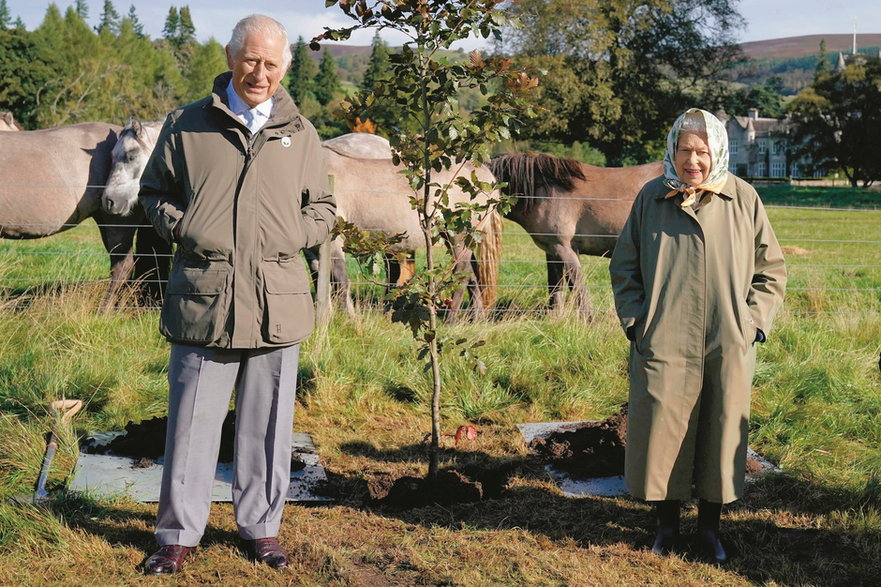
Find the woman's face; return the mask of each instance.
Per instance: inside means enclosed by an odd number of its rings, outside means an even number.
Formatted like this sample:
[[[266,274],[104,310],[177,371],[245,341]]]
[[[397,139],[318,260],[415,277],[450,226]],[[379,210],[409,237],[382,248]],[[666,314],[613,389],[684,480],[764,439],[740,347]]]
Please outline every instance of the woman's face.
[[[687,185],[694,187],[704,184],[709,177],[712,163],[708,142],[707,133],[703,131],[699,132],[690,131],[680,134],[675,157],[675,165],[676,171],[681,181]]]

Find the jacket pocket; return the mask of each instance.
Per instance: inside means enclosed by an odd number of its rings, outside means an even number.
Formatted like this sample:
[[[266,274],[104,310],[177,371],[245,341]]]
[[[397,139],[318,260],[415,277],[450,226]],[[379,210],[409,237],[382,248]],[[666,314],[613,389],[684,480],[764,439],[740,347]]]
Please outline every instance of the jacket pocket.
[[[197,264],[183,260],[175,264],[169,279],[166,300],[162,308],[160,323],[160,331],[167,337],[176,341],[207,344],[216,341],[222,334],[228,312],[231,268],[229,262],[202,262]]]
[[[296,343],[306,338],[311,332],[314,326],[314,306],[308,278],[302,258],[298,255],[288,261],[263,261],[262,268],[265,297],[265,312],[263,322],[263,335],[266,340],[273,343]]]

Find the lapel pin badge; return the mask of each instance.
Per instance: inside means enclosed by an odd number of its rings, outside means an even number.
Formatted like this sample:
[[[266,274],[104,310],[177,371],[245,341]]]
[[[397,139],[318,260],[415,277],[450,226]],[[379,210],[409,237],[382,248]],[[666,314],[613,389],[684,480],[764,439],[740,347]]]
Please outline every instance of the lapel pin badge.
[[[291,146],[291,138],[288,136],[286,136],[281,139],[281,143],[283,147],[287,148]]]

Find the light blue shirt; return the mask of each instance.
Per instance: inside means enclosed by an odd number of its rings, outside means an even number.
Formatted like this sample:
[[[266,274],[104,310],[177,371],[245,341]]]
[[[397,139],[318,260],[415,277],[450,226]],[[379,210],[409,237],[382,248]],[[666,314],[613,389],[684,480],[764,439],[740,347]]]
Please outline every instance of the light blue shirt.
[[[273,96],[251,109],[235,91],[232,81],[231,80],[226,90],[228,95],[229,106],[233,113],[248,127],[253,135],[269,120],[274,102]]]

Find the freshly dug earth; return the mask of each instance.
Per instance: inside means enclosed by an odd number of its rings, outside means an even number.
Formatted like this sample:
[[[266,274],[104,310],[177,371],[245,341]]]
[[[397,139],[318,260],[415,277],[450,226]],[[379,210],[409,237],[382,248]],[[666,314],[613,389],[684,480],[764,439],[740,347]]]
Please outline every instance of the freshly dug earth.
[[[569,425],[562,430],[532,440],[529,445],[530,449],[540,456],[547,458],[554,467],[577,478],[592,478],[622,475],[624,471],[624,458],[627,430],[627,404],[607,420]]]
[[[137,423],[131,422],[125,426],[125,434],[119,436],[106,445],[87,447],[87,452],[131,457],[137,460],[133,467],[140,468],[152,466],[154,460],[164,455],[167,424],[167,417],[159,417]],[[222,426],[220,447],[218,461],[226,463],[233,461],[235,432],[235,412],[231,411],[227,415]],[[300,470],[305,467],[305,463],[295,456],[291,456],[291,472]]]
[[[407,509],[432,504],[448,505],[458,503],[467,503],[500,497],[505,490],[508,480],[518,466],[517,462],[507,462],[492,466],[480,465],[465,466],[460,469],[448,469],[439,471],[436,480],[410,476],[396,477],[390,474],[376,474],[368,481],[368,489],[372,502],[395,509]]]
[[[546,436],[533,439],[528,447],[538,455],[548,459],[553,467],[574,477],[582,479],[624,475],[624,458],[626,446],[627,426],[627,403],[618,412],[606,420],[568,425],[562,429]],[[760,474],[763,470],[762,464],[752,458],[747,458],[746,472],[749,477]]]

